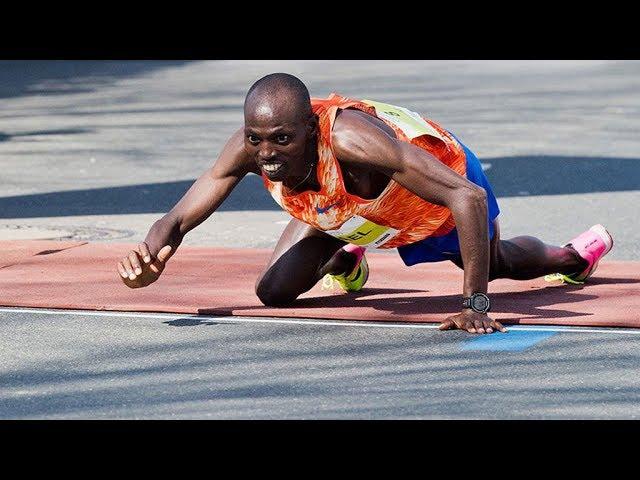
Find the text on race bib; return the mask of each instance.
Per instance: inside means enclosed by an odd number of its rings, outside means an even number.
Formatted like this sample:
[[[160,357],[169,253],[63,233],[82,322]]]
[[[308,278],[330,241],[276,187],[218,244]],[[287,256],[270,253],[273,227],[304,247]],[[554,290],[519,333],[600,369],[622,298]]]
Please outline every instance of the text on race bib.
[[[382,226],[364,218],[359,216],[355,216],[348,220],[338,229],[326,231],[324,232],[346,242],[366,247],[377,248],[386,243],[397,235],[401,231],[386,226]]]

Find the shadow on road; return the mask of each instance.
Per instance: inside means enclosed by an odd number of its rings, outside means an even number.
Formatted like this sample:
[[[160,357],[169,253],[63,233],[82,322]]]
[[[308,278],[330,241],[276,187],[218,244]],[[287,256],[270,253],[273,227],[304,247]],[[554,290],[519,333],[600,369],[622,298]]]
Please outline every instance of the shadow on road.
[[[14,97],[28,95],[63,95],[77,93],[91,93],[101,86],[105,86],[120,78],[133,76],[165,68],[180,66],[188,61],[91,61],[87,60],[71,61],[25,61],[16,60],[12,61],[0,61],[0,98]]]
[[[482,161],[491,164],[491,168],[485,172],[491,184],[495,194],[499,197],[590,193],[640,190],[640,159],[633,158],[546,156],[520,156],[491,158]]]
[[[196,180],[183,181],[81,190],[68,191],[0,198],[0,218],[21,218],[54,217],[85,215],[103,215],[161,213],[169,211]],[[274,210],[281,209],[270,196],[264,187],[261,179],[255,175],[249,175],[243,180],[221,206],[217,211]]]
[[[12,134],[7,134],[3,132],[0,132],[0,142],[5,142],[17,137],[35,137],[40,136],[63,135],[67,135],[89,133],[94,130],[83,128],[74,128],[72,129],[67,129],[45,130],[34,131],[24,132]]]
[[[577,158],[556,156],[536,157],[524,156],[483,159],[492,166],[486,173],[497,197],[508,197],[626,191],[640,190],[640,159],[628,158],[584,157]],[[152,213],[163,213],[169,211],[189,188],[195,180],[145,184],[129,186],[100,188],[5,197],[0,197],[0,218],[20,218],[55,217],[81,215],[106,215]],[[218,211],[275,210],[281,210],[267,192],[258,176],[249,174],[236,188]]]
[[[325,308],[329,318],[341,318],[331,313],[350,307],[369,308],[375,311],[387,313],[398,317],[387,317],[387,321],[402,321],[403,317],[420,314],[455,314],[460,312],[460,295],[441,295],[406,297],[377,297],[381,295],[397,293],[392,289],[377,288],[364,290],[346,295],[333,295],[299,299],[295,301],[288,307],[273,308],[273,316],[287,317],[288,308],[295,309],[298,313],[308,309]],[[571,306],[583,302],[598,299],[598,295],[588,294],[589,285],[579,287],[546,287],[527,291],[494,293],[491,299],[498,311],[509,312],[511,317],[499,320],[506,324],[519,324],[522,320],[541,319],[549,319],[549,324],[554,324],[553,320],[572,317],[591,317],[593,313],[578,312],[571,310]],[[200,315],[232,315],[251,316],[262,312],[269,307],[259,306],[228,306],[197,309]],[[640,283],[640,280],[610,278],[606,279],[601,278],[598,283]]]

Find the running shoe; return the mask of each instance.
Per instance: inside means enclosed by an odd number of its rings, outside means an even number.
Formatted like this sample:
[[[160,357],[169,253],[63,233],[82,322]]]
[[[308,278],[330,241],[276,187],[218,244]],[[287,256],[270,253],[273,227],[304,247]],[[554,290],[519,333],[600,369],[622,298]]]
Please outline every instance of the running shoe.
[[[354,246],[350,244],[343,248],[347,251],[355,254],[359,257],[353,270],[348,274],[333,275],[329,274],[325,275],[322,282],[322,289],[333,289],[336,282],[345,292],[356,292],[361,290],[368,279],[369,273],[369,267],[364,253],[366,248]]]
[[[588,265],[585,270],[567,275],[559,273],[545,276],[545,280],[550,281],[559,280],[563,282],[574,284],[581,284],[594,273],[597,268],[599,261],[613,248],[613,238],[603,225],[598,224],[593,226],[588,230],[564,245],[564,247],[570,246],[577,251],[579,255],[587,261]]]

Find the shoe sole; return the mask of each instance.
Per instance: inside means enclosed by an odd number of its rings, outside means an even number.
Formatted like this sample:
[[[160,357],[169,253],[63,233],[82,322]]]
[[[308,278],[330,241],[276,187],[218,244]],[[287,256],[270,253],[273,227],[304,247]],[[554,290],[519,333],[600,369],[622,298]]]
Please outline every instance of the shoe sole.
[[[595,225],[588,230],[590,230],[598,234],[604,241],[607,248],[600,258],[604,257],[612,248],[614,243],[613,238],[603,225],[599,224]]]

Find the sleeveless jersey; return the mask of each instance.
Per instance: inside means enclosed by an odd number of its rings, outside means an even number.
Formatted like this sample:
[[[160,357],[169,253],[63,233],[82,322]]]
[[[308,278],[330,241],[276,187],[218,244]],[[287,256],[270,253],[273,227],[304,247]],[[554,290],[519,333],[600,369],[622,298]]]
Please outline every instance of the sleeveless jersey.
[[[331,132],[338,110],[350,108],[357,109],[379,118],[394,130],[399,140],[412,143],[433,155],[441,162],[461,175],[466,176],[466,159],[464,150],[452,135],[434,122],[405,108],[368,100],[354,100],[333,93],[326,99],[311,98],[312,107],[319,120],[317,179],[321,188],[319,192],[309,191],[293,193],[281,182],[271,182],[263,172],[262,177],[265,185],[276,202],[292,216],[324,232],[347,242],[372,248],[393,248],[413,243],[431,236],[440,236],[448,233],[456,226],[449,208],[425,201],[392,179],[380,195],[374,199],[363,199],[346,191],[340,166],[332,150]]]

